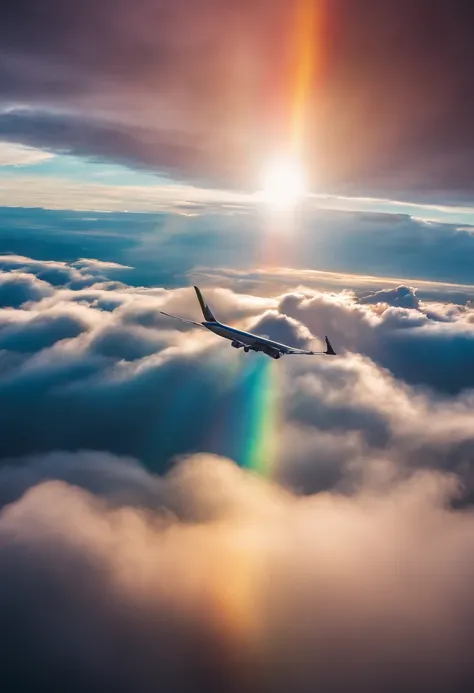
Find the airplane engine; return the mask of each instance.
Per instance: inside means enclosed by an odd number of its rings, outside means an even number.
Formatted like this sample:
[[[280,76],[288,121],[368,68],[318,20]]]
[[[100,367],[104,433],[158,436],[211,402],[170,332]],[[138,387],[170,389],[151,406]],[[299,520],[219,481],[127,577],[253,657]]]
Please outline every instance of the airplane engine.
[[[231,346],[238,349],[239,348],[242,346],[240,343],[234,340],[234,341],[231,342]]]
[[[267,355],[271,357],[271,358],[278,359],[280,358],[281,354],[277,349],[274,349],[270,347],[266,347],[263,351]]]

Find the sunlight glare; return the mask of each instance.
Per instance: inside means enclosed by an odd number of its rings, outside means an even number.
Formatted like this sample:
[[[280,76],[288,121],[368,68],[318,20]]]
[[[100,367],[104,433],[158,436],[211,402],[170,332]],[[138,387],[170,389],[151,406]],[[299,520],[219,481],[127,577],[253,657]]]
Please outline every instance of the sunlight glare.
[[[262,178],[263,188],[262,192],[264,201],[272,205],[286,208],[295,206],[307,193],[305,176],[302,168],[297,160],[290,158],[280,158],[267,165],[263,172]]]

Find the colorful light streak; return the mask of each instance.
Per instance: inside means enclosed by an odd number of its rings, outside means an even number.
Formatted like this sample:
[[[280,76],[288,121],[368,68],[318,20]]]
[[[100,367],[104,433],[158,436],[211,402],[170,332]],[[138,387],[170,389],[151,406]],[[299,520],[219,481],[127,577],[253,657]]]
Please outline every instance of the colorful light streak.
[[[280,407],[281,379],[281,363],[277,363],[262,354],[253,354],[234,353],[234,364],[227,373],[220,378],[218,387],[221,391],[228,390],[229,397],[222,400],[227,403],[216,414],[211,434],[212,448],[235,459],[239,465],[266,477],[272,477],[278,461],[279,428],[281,421]],[[229,367],[229,360],[225,360]]]
[[[306,179],[305,168],[306,146],[314,96],[321,78],[324,53],[324,33],[326,13],[326,0],[297,0],[291,6],[291,14],[283,28],[281,54],[276,59],[281,65],[279,82],[271,84],[266,107],[268,122],[277,124],[273,151],[267,152],[270,160],[279,159],[292,161],[296,167],[301,169],[302,178]],[[305,195],[298,203],[283,210],[277,205],[268,205],[263,209],[261,264],[265,268],[291,264],[293,251],[305,209]],[[311,180],[305,182],[305,186],[311,187]],[[277,72],[272,64],[272,74]]]
[[[279,406],[279,380],[281,365],[263,356],[259,355],[252,366],[252,371],[247,379],[247,408],[245,412],[245,418],[242,445],[242,465],[266,477],[272,476],[277,460],[280,417]]]
[[[304,148],[306,124],[309,113],[309,95],[313,88],[315,80],[318,76],[322,61],[322,33],[324,18],[323,0],[297,0],[295,13],[294,46],[295,66],[293,73],[294,84],[293,88],[290,143],[293,157],[302,157],[304,153]]]

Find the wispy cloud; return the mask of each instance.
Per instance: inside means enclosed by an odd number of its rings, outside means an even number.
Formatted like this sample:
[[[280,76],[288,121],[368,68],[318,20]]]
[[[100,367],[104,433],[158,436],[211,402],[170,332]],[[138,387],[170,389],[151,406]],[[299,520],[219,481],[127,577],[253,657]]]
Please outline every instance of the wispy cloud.
[[[6,142],[0,142],[0,167],[19,166],[27,166],[37,164],[52,158],[55,157],[53,153],[32,147]]]
[[[465,224],[474,224],[474,206],[468,204],[464,205],[435,204],[419,203],[394,199],[370,197],[346,196],[323,194],[313,194],[311,197],[317,207],[322,209],[373,213],[388,214],[404,214],[425,221],[443,222]]]
[[[38,148],[0,142],[0,165],[11,169],[0,174],[0,206],[42,207],[52,209],[149,212],[164,211],[175,212],[189,216],[202,214],[215,208],[231,211],[254,209],[269,210],[262,191],[245,192],[229,189],[200,186],[130,169],[124,166],[99,163],[66,155],[56,155]],[[462,230],[469,230],[474,223],[474,206],[453,204],[420,204],[408,201],[384,198],[348,196],[319,193],[313,193],[302,203],[307,209],[376,214],[385,222],[394,217],[405,216],[428,223],[442,223],[459,224]],[[14,168],[43,164],[42,168],[28,171]]]
[[[469,300],[474,299],[474,285],[425,280],[414,278],[381,277],[359,274],[306,269],[294,269],[279,267],[264,269],[243,270],[228,268],[197,267],[187,274],[193,282],[202,281],[212,285],[225,286],[237,286],[242,290],[258,290],[260,294],[274,293],[278,291],[303,291],[307,288],[335,292],[346,291],[360,295],[364,293],[375,293],[384,288],[396,289],[407,284],[416,288],[417,294],[423,300],[445,301],[464,304]]]
[[[225,190],[211,190],[173,182],[163,185],[121,185],[83,181],[58,177],[46,177],[39,175],[19,175],[12,177],[0,175],[0,206],[41,207],[52,209],[67,209],[87,211],[127,211],[142,212],[165,211],[188,214],[192,213],[197,214],[202,211],[198,205],[204,205],[204,212],[216,205],[248,205],[251,200],[247,195]]]

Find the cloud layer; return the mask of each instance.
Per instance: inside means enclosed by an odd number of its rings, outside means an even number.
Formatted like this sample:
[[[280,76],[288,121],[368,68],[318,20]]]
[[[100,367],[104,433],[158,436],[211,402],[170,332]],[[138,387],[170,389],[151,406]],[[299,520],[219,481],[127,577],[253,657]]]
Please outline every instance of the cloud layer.
[[[474,299],[472,268],[474,261],[474,227],[459,224],[422,221],[404,214],[376,214],[315,209],[310,203],[295,219],[287,218],[279,219],[245,207],[191,202],[185,196],[178,206],[160,213],[109,213],[10,208],[0,209],[0,254],[8,253],[31,257],[44,261],[75,261],[83,256],[134,268],[124,270],[119,267],[103,275],[139,286],[181,286],[189,281],[190,272],[200,281],[216,283],[260,295],[303,285],[332,290],[376,291],[404,284],[415,285],[422,300],[439,300],[463,304]],[[118,186],[118,196],[124,195],[124,186]],[[127,201],[126,197],[120,200],[122,208]]]
[[[470,457],[474,440],[471,428],[474,338],[472,306],[421,301],[413,288],[402,286],[360,296],[351,292],[327,293],[308,288],[261,298],[208,287],[206,295],[219,318],[288,343],[319,346],[324,335],[328,333],[340,357],[333,360],[289,357],[276,368],[264,356],[239,354],[208,333],[180,328],[159,313],[160,309],[198,319],[198,306],[190,289],[139,288],[108,279],[106,274],[131,270],[91,259],[70,263],[36,261],[16,256],[0,257],[4,308],[0,310],[0,347],[1,457],[10,458],[50,451],[92,449],[138,458],[154,471],[164,472],[176,454],[206,451],[229,457],[250,466],[249,448],[261,449],[254,464],[264,463],[266,438],[273,441],[271,473],[284,483],[305,493],[345,485],[358,487],[372,467],[382,459],[397,469],[423,466],[465,473],[467,498],[470,493]]]
[[[470,650],[474,605],[471,595],[473,572],[473,386],[474,315],[472,306],[421,299],[415,287],[359,285],[356,291],[276,288],[261,299],[226,288],[205,288],[206,297],[220,318],[294,343],[311,344],[328,332],[341,356],[331,359],[288,357],[276,363],[258,354],[245,355],[201,331],[182,328],[159,314],[160,309],[197,318],[199,310],[190,287],[171,289],[134,286],[125,282],[130,267],[88,258],[67,262],[8,255],[0,257],[0,608],[4,629],[5,663],[0,673],[1,689],[15,693],[31,689],[40,676],[48,690],[92,691],[115,690],[212,691],[346,691],[348,683],[357,690],[467,691],[474,681]]]
[[[0,142],[0,167],[7,166],[22,166],[34,164],[52,158],[52,154],[48,152],[19,145],[11,144]]]
[[[185,461],[167,479],[155,479],[130,462],[106,459],[107,479],[100,481],[101,459],[75,458],[38,462],[39,469],[58,467],[62,476],[74,478],[74,466],[82,468],[82,483],[51,481],[34,486],[20,500],[5,507],[0,517],[0,610],[8,627],[7,657],[0,676],[3,691],[27,691],[39,677],[47,688],[77,691],[121,690],[164,691],[271,691],[347,690],[348,681],[355,690],[410,690],[465,691],[472,685],[474,672],[469,650],[472,636],[473,513],[453,511],[447,507],[456,490],[455,479],[426,473],[380,492],[366,492],[347,498],[325,494],[301,500],[221,459],[202,456]],[[128,490],[134,485],[141,507],[116,499],[121,481]],[[0,477],[1,493],[15,482],[15,474]],[[95,485],[100,497],[79,488]],[[35,477],[33,461],[27,469]]]
[[[298,26],[298,4],[261,0],[234,5],[213,0],[183,1],[172,5],[141,0],[132,5],[100,0],[65,9],[55,0],[21,0],[0,14],[2,112],[0,116],[0,135],[4,140],[130,164],[219,187],[230,185],[253,189],[263,162],[291,137],[298,97],[298,71],[308,58],[314,68],[305,93],[305,113],[298,127],[305,137],[303,149],[312,175],[322,189],[457,199],[471,195],[473,97],[470,72],[472,5],[458,0],[455,11],[443,2],[434,6],[426,0],[406,0],[382,7],[374,0],[344,0],[319,4],[305,40]],[[305,44],[319,48],[305,58]]]

